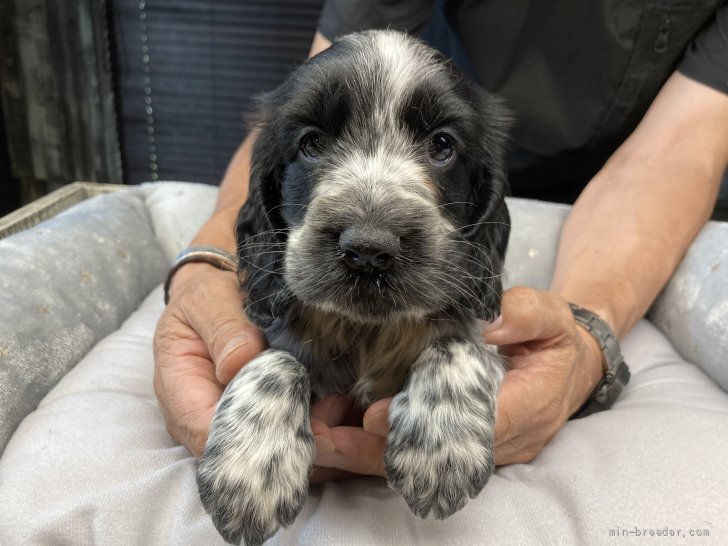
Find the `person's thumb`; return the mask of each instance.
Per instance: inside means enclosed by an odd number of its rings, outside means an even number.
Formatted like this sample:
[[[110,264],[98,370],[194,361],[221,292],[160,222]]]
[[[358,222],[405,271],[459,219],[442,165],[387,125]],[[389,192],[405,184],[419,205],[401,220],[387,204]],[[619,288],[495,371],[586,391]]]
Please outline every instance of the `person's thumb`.
[[[204,343],[216,368],[216,377],[222,384],[227,384],[242,367],[265,348],[265,340],[261,331],[247,319],[243,311],[242,298],[234,275],[218,275],[212,281],[199,283],[194,287],[184,311],[192,328],[196,331]]]
[[[228,330],[219,335],[221,348],[218,352],[214,348],[212,357],[216,367],[216,377],[221,383],[226,384],[231,380],[244,365],[262,351],[266,346],[261,332],[247,321],[243,320],[239,324],[235,324]]]

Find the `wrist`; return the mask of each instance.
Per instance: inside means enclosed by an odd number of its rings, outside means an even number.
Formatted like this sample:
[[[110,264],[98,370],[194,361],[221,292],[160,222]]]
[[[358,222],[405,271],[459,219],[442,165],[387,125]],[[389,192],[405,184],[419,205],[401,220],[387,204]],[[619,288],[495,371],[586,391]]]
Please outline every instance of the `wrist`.
[[[569,304],[576,323],[577,333],[581,340],[583,349],[582,359],[590,363],[586,368],[584,375],[593,379],[598,368],[600,376],[597,384],[593,387],[585,402],[572,416],[577,418],[610,408],[629,380],[630,374],[629,369],[622,355],[618,341],[613,331],[605,321],[591,310],[583,308],[573,304]],[[584,355],[591,354],[591,358]]]
[[[210,246],[226,252],[234,256],[236,245],[234,228],[238,211],[236,207],[230,206],[214,214],[202,227],[190,243],[190,247],[197,246]],[[168,278],[165,297],[172,299],[174,293],[181,291],[183,286],[198,280],[202,277],[211,273],[212,269],[217,269],[219,273],[229,274],[212,264],[203,262],[192,261],[176,267],[173,266],[174,270]]]
[[[583,348],[582,356],[584,372],[582,378],[582,387],[580,390],[578,403],[573,410],[574,412],[579,409],[591,394],[598,383],[604,377],[606,369],[606,364],[604,356],[600,347],[596,339],[580,324],[576,323],[576,334]]]
[[[196,283],[213,273],[210,268],[214,268],[221,273],[232,273],[237,275],[237,261],[235,256],[215,247],[209,246],[191,246],[181,252],[178,256],[168,273],[164,288],[164,300],[167,304],[173,291],[180,291],[183,287],[192,283]],[[207,266],[206,268],[198,266]]]
[[[203,225],[190,243],[190,246],[197,246],[204,245],[216,247],[234,255],[236,247],[236,240],[235,229],[239,208],[231,206],[216,213]]]
[[[170,300],[175,292],[183,291],[187,285],[192,285],[197,283],[203,278],[208,276],[216,271],[225,274],[229,274],[229,272],[223,271],[209,263],[199,262],[189,262],[179,267],[179,268],[172,277],[169,284]]]
[[[551,288],[558,293],[569,303],[591,311],[607,324],[617,337],[621,337],[624,312],[623,310],[627,304],[629,298],[617,295],[612,296],[614,290],[612,286],[607,286],[584,283],[580,285],[575,282],[567,289],[556,287]],[[594,294],[609,294],[608,302],[605,298],[595,298]],[[628,288],[622,288],[623,295],[628,292]],[[583,327],[584,331],[588,333]]]

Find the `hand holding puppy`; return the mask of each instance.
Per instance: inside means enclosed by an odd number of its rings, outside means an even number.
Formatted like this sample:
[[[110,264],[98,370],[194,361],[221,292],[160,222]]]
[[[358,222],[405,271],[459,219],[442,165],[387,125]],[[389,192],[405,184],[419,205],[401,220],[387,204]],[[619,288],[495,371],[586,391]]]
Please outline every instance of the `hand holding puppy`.
[[[157,326],[154,339],[155,368],[154,387],[169,433],[199,458],[203,450],[214,411],[226,385],[242,366],[264,349],[265,343],[262,332],[249,322],[242,312],[242,298],[235,273],[222,272],[207,264],[187,264],[176,273],[172,283],[171,298]]]
[[[601,375],[601,353],[591,337],[576,325],[565,301],[556,294],[518,287],[504,292],[501,324],[486,334],[486,341],[503,346],[501,350],[510,357],[510,370],[506,373],[498,398],[496,425],[496,465],[531,461],[587,398]],[[197,457],[201,455],[215,407],[228,381],[265,346],[262,334],[240,312],[242,301],[235,274],[221,272],[206,264],[189,264],[175,276],[173,296],[159,323],[155,338],[155,389],[170,433]],[[367,409],[360,426],[352,426],[352,402],[343,396],[329,396],[312,406],[312,426],[316,439],[316,466],[311,476],[312,483],[359,474],[384,476],[383,453],[389,428],[388,411],[391,398],[380,400]]]
[[[498,396],[495,438],[496,449],[495,458],[497,465],[528,462],[534,459],[573,413],[577,411],[592,391],[602,374],[601,352],[591,336],[576,324],[565,300],[556,293],[517,287],[504,292],[501,323],[485,334],[486,341],[501,346],[501,351],[509,357],[510,367],[505,376]],[[384,476],[383,455],[385,440],[389,430],[388,411],[391,398],[376,401],[364,414],[362,427],[335,426],[337,417],[342,416],[342,401],[325,399],[314,405],[313,411],[318,420],[314,431],[317,435],[317,448],[322,445],[325,449],[317,452],[316,462],[317,468],[312,477],[317,480],[345,477],[353,473]],[[336,473],[334,467],[346,471]]]

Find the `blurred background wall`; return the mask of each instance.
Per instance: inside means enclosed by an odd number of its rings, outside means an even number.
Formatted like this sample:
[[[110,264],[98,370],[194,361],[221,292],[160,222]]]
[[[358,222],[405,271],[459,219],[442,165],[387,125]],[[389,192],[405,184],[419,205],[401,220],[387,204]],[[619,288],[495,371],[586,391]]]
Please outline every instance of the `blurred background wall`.
[[[275,88],[298,62],[306,58],[323,0],[0,0],[0,198],[0,215],[75,180],[133,184],[156,179],[218,183],[231,156],[247,132],[245,118],[257,93]]]

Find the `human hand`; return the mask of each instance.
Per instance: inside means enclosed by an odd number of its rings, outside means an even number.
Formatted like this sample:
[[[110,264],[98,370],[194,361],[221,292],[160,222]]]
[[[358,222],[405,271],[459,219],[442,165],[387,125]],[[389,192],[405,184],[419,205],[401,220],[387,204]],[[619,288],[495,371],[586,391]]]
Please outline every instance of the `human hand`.
[[[502,353],[509,356],[510,364],[498,395],[495,435],[495,460],[497,465],[528,462],[533,460],[571,415],[578,410],[591,393],[602,376],[601,352],[595,340],[582,328],[577,326],[566,301],[556,293],[516,286],[503,294],[501,320],[485,333],[486,341],[499,346]],[[363,415],[362,427],[338,426],[329,429],[318,426],[318,434],[331,440],[332,446],[317,438],[317,449],[320,443],[328,448],[328,454],[321,456],[318,450],[315,463],[318,467],[316,475],[322,479],[336,479],[356,473],[384,476],[383,453],[389,428],[388,411],[391,397],[374,403]],[[336,469],[349,471],[345,475]]]
[[[328,395],[321,400],[314,402],[311,412],[311,426],[315,436],[315,465],[309,477],[310,484],[360,475],[373,475],[384,476],[384,467],[383,454],[389,427],[387,417],[390,398],[380,400],[368,408],[364,419],[361,410],[355,408],[352,399],[343,395]],[[372,429],[369,425],[371,421],[378,428]]]
[[[485,333],[486,341],[499,346],[500,352],[509,357],[509,368],[504,377],[497,399],[495,439],[496,465],[531,462],[565,423],[585,402],[603,375],[602,353],[595,339],[584,329],[577,325],[566,300],[555,292],[536,290],[524,287],[514,287],[503,294],[501,325]]]
[[[263,335],[244,315],[238,280],[234,273],[221,271],[207,264],[190,263],[179,269],[172,280],[169,302],[158,323],[154,338],[154,352],[155,364],[154,387],[169,433],[199,458],[202,454],[216,406],[226,385],[245,364],[263,350],[265,343]]]

